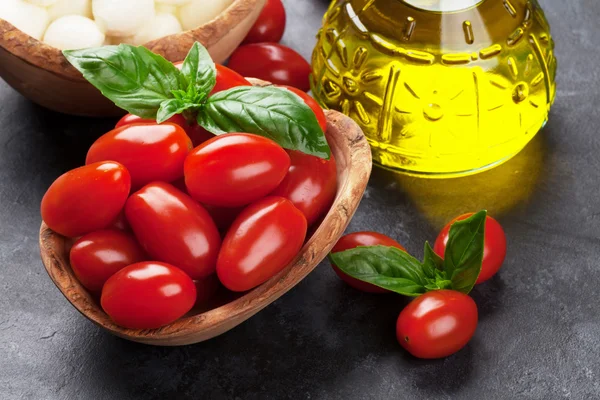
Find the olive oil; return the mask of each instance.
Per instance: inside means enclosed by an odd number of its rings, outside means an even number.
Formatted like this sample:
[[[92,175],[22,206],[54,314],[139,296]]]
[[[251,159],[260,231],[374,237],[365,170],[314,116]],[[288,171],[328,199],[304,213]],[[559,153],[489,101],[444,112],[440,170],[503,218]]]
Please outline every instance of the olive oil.
[[[315,98],[326,108],[337,109],[350,116],[361,126],[372,147],[374,162],[381,166],[415,175],[441,178],[471,174],[498,165],[518,153],[546,123],[556,90],[555,82],[556,62],[550,28],[537,0],[336,0],[328,7],[313,55],[311,85]]]

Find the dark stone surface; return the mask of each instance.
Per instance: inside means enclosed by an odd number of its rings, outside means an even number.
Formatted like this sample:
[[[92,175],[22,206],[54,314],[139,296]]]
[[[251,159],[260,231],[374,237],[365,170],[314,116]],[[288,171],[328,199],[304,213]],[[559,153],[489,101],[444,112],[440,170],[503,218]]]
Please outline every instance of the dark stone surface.
[[[600,169],[599,56],[597,45],[600,41],[600,4],[595,0],[543,1],[556,40],[559,63],[559,90],[548,127],[516,158],[495,170],[470,178],[447,181],[421,181],[376,171],[349,231],[375,229],[395,237],[419,257],[424,240],[432,240],[444,221],[464,211],[487,207],[504,224],[509,240],[509,254],[500,275],[473,291],[481,319],[475,338],[464,350],[442,361],[420,361],[409,356],[395,343],[394,320],[406,301],[399,297],[364,295],[341,284],[326,261],[292,291],[247,322],[221,337],[198,345],[176,348],[155,348],[126,342],[103,332],[76,312],[55,288],[41,265],[38,252],[39,203],[46,188],[59,174],[82,163],[89,144],[115,121],[65,117],[34,106],[0,81],[0,398],[5,399],[284,399],[401,399],[585,399],[600,398],[600,321],[597,290],[600,285],[600,203],[598,173]],[[285,41],[309,58],[326,0],[287,1],[289,23]]]

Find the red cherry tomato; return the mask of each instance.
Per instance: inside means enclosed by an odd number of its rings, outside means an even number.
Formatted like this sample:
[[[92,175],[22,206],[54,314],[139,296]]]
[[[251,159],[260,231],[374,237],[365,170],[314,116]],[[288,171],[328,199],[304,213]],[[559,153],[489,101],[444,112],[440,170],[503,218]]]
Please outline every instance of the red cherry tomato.
[[[326,160],[297,151],[287,151],[290,156],[291,164],[288,172],[281,184],[270,194],[287,198],[304,214],[307,219],[309,226],[313,224],[328,211],[335,198],[337,187],[337,172],[334,158],[332,154],[330,160]]]
[[[332,253],[339,252],[355,248],[361,246],[378,246],[376,245],[395,247],[401,250],[406,251],[404,247],[390,237],[376,232],[366,231],[351,233],[341,237],[331,251]],[[369,293],[387,293],[390,291],[374,285],[354,278],[348,275],[341,270],[334,263],[332,266],[337,275],[345,282],[352,287],[361,291]]]
[[[299,54],[293,50],[285,46],[275,43],[256,43],[242,46],[236,49],[229,60],[228,66],[235,71],[246,77],[252,77],[262,79],[278,85],[287,85],[292,86],[304,91],[310,90],[309,79],[311,68],[307,61]]]
[[[135,329],[155,329],[173,322],[187,313],[193,306],[196,300],[196,288],[193,282],[183,271],[169,264],[154,261],[136,263],[122,269],[109,278],[102,289],[101,302],[102,307],[115,323],[126,328]]]
[[[184,129],[186,133],[192,142],[193,146],[194,147],[215,136],[213,134],[205,130],[194,122],[188,123],[182,114],[177,114],[172,117],[163,123],[172,123],[177,125]],[[119,128],[123,126],[135,124],[156,124],[156,121],[151,119],[144,119],[135,115],[127,114],[119,120],[115,127],[115,128]]]
[[[292,261],[303,245],[307,230],[307,224],[304,215],[287,199],[273,196],[262,199],[248,206],[236,219],[224,239],[217,263],[217,274],[222,284],[228,289],[238,292],[250,290],[271,278]]]
[[[93,232],[85,235],[75,242],[70,251],[70,263],[74,273],[83,286],[94,293],[100,293],[104,283],[115,273],[126,266],[148,259],[141,247],[132,236],[121,231],[108,229]]]
[[[71,170],[55,180],[44,195],[41,204],[41,212],[42,218],[49,228],[64,236],[74,237],[107,227],[114,221],[124,205],[130,190],[131,185],[130,174],[124,166],[115,162],[99,162]]]
[[[168,123],[159,125],[155,124],[141,124],[127,125],[113,130],[105,134],[94,142],[87,153],[86,164],[90,164],[100,161],[111,160],[119,162],[127,168],[131,176],[132,187],[137,188],[153,181],[172,181],[183,176],[183,164],[185,159],[192,147],[192,143],[183,129],[177,125]]]
[[[137,192],[131,195],[125,206],[125,214],[139,242],[149,255],[157,260],[169,263],[181,269],[194,279],[200,279],[214,273],[220,244],[219,232],[207,211],[190,197],[169,184],[162,182],[155,182],[147,185]]]
[[[302,99],[313,111],[321,128],[325,132],[327,128],[327,122],[325,114],[323,110],[320,105],[316,101],[316,100],[305,92],[293,87],[283,85],[279,87],[285,88],[291,91],[297,95],[302,98]]]
[[[435,290],[421,295],[406,306],[399,315],[396,327],[396,333],[398,342],[415,357],[427,359],[442,358],[453,354],[463,348],[469,341],[475,333],[478,319],[478,313],[476,304],[468,295],[452,290]]]
[[[216,64],[217,75],[216,80],[216,84],[210,94],[210,96],[218,92],[230,89],[235,87],[242,86],[251,86],[251,83],[244,78],[244,77],[233,70],[220,64]]]
[[[267,0],[267,1],[257,20],[250,30],[243,42],[243,44],[267,42],[279,42],[283,35],[286,23],[286,16],[285,9],[281,1],[282,0]]]
[[[484,248],[483,261],[481,271],[476,282],[478,284],[485,282],[496,274],[503,264],[506,254],[506,249],[507,245],[506,238],[503,228],[494,218],[487,216],[485,226]],[[450,228],[453,223],[467,218],[473,215],[473,213],[469,213],[460,216],[454,219],[442,229],[437,238],[434,245],[434,252],[443,258],[444,256]]]
[[[221,287],[221,285],[216,274],[213,274],[205,278],[198,280],[193,280],[196,287],[196,293],[197,293],[195,305],[200,306],[204,305],[211,300]]]
[[[236,207],[248,204],[265,196],[275,189],[284,178],[290,166],[290,157],[278,144],[271,140],[260,136],[242,133],[231,133],[218,136],[206,142],[192,151],[185,161],[184,170],[186,186],[190,195],[199,202],[222,207]]]

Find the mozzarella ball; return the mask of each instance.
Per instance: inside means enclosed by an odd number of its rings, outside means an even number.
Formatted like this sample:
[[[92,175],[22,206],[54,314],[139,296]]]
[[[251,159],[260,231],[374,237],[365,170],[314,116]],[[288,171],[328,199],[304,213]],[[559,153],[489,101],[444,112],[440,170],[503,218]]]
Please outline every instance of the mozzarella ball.
[[[192,0],[156,0],[157,5],[160,4],[177,5],[182,5],[190,2]]]
[[[175,16],[171,14],[157,14],[151,22],[144,25],[140,31],[133,37],[133,45],[142,45],[152,40],[173,34],[181,32],[182,30],[181,24]]]
[[[165,13],[170,14],[177,15],[178,13],[178,7],[175,5],[160,3],[156,3],[155,5],[156,13],[159,14]]]
[[[58,0],[57,2],[48,8],[51,20],[54,20],[60,17],[67,15],[79,15],[90,18],[92,17],[91,0]]]
[[[105,35],[100,30],[94,21],[85,17],[77,15],[62,16],[50,24],[44,36],[44,42],[52,46],[62,50],[81,49],[85,48],[98,47],[104,45]]]
[[[133,35],[145,24],[150,22],[153,18],[155,14],[154,0],[92,0],[92,10],[94,18],[99,26],[107,35],[121,37]]]
[[[186,30],[194,29],[212,20],[217,16],[231,4],[234,0],[192,0],[190,3],[186,4],[179,8],[179,16],[183,29]]]
[[[25,0],[25,2],[27,2],[37,6],[43,7],[47,7],[52,5],[56,3],[58,1],[56,0]]]
[[[46,9],[20,0],[9,1],[9,0],[0,6],[0,18],[4,19],[23,32],[40,41],[49,22],[49,16]]]

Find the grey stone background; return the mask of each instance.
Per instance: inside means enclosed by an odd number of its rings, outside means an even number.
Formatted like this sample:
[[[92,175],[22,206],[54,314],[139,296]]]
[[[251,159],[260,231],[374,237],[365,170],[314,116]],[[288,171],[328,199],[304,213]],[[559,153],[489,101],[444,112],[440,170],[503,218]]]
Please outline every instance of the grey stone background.
[[[600,328],[598,290],[600,283],[600,143],[599,80],[600,4],[597,0],[541,1],[552,25],[559,63],[559,88],[549,125],[518,157],[498,168],[475,177],[446,181],[421,181],[376,170],[349,231],[375,229],[396,238],[419,257],[424,240],[432,240],[445,221],[465,211],[486,208],[504,225],[510,245],[506,262],[499,276],[472,292],[481,313],[476,336],[464,350],[442,361],[421,361],[408,356],[394,340],[395,319],[407,300],[392,295],[376,296],[359,293],[339,282],[326,261],[288,294],[236,329],[206,343],[178,348],[156,348],[127,342],[105,333],[81,316],[57,291],[43,269],[38,254],[39,203],[46,188],[60,174],[83,163],[88,145],[115,122],[111,120],[92,120],[62,116],[33,105],[0,81],[0,399],[7,399],[327,399],[600,399]],[[284,42],[309,57],[327,0],[286,0],[289,22]]]

